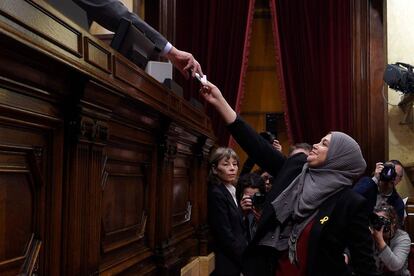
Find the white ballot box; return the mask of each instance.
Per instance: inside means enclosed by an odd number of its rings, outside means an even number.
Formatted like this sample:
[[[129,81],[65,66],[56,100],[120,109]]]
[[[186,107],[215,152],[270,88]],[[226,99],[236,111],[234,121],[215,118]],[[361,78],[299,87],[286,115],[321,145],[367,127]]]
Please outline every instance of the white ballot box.
[[[165,79],[172,79],[172,70],[173,72],[172,63],[168,62],[149,61],[146,67],[145,71],[159,82],[163,83]]]

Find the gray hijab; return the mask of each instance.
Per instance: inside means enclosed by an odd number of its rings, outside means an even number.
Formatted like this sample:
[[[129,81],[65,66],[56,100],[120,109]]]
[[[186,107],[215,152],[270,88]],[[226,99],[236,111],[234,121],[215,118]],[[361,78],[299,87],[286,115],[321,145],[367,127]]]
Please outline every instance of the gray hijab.
[[[310,168],[307,163],[303,167],[302,171],[282,193],[272,202],[277,218],[281,225],[279,231],[290,237],[289,240],[279,240],[276,245],[277,249],[282,250],[289,248],[289,258],[292,263],[297,262],[296,249],[296,243],[302,231],[313,218],[316,214],[320,206],[327,198],[340,191],[347,186],[351,186],[354,180],[364,172],[366,167],[366,163],[363,157],[359,146],[355,140],[346,134],[341,132],[332,132],[331,140],[328,147],[327,158],[324,164],[316,168]]]

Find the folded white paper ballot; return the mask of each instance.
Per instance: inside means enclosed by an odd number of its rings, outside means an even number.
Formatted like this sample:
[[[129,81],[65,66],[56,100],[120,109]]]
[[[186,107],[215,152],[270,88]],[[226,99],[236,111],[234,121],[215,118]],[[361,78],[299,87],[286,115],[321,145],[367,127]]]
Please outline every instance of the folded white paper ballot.
[[[197,73],[195,73],[195,77],[202,83],[200,84],[206,85],[208,83],[207,78],[206,74],[205,76],[204,74],[202,77]]]

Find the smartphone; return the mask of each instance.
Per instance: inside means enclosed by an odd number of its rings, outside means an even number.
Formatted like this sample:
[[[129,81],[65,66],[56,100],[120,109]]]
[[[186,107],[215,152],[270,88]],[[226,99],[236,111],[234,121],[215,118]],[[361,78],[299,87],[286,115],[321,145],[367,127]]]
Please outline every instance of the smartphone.
[[[277,139],[278,134],[277,131],[277,126],[278,120],[277,118],[278,114],[276,113],[266,113],[265,124],[266,131],[271,133],[274,137],[274,139]]]

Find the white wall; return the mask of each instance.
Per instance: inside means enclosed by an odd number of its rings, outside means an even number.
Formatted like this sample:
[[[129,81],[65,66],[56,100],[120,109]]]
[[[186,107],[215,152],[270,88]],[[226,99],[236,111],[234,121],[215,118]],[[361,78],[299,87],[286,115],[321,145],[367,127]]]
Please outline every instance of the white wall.
[[[414,0],[387,0],[387,33],[388,63],[402,62],[414,65]],[[397,107],[388,105],[389,123],[389,159],[398,159],[405,165],[414,165],[414,125],[401,125],[400,123],[403,117],[403,112]],[[407,179],[397,186],[397,190],[404,196],[414,196],[414,189]],[[400,93],[388,88],[388,96],[389,102],[396,105],[400,99]]]

